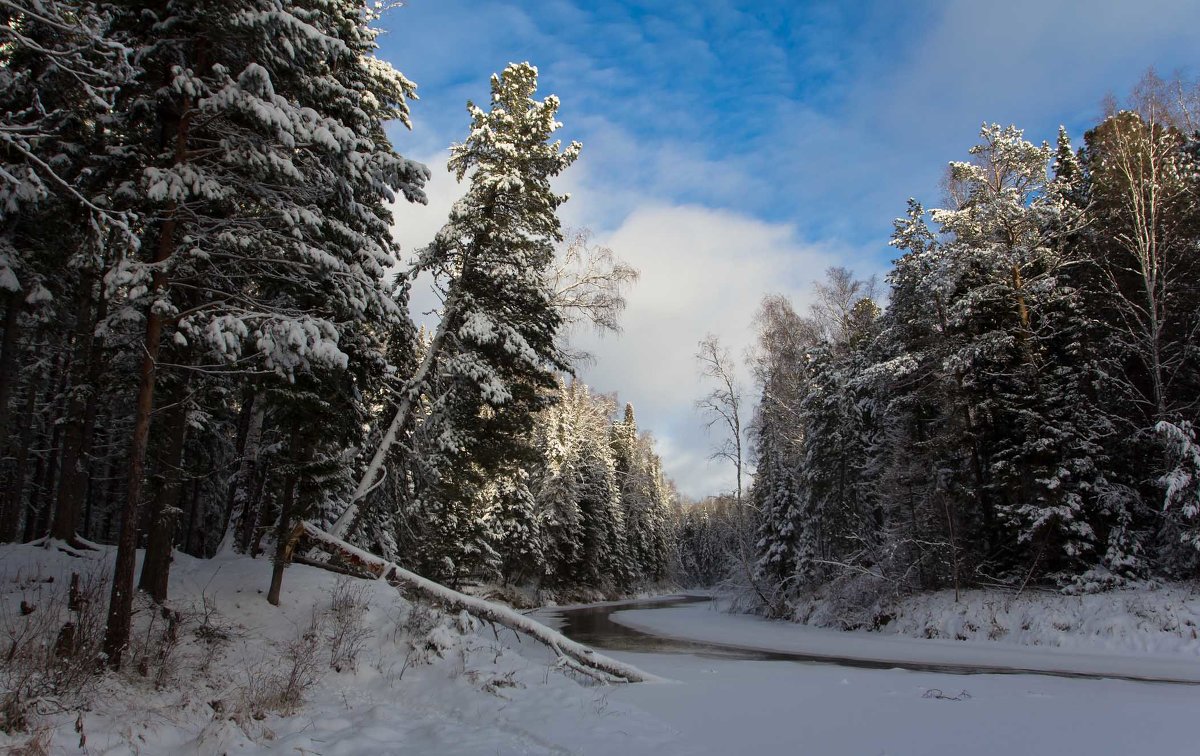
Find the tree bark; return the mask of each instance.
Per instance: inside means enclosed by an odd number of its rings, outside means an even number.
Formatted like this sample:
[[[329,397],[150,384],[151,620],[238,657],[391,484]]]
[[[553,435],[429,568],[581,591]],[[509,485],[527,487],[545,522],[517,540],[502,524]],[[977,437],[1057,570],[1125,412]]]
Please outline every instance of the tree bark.
[[[238,448],[239,466],[230,488],[227,508],[226,527],[218,552],[234,549],[245,552],[257,521],[257,502],[254,494],[265,414],[265,401],[260,393],[252,393],[243,405],[241,414],[244,421]]]
[[[8,294],[7,299],[2,337],[0,337],[0,454],[6,454],[10,429],[10,411],[9,404],[17,370],[17,356],[19,349],[17,338],[19,331],[19,316],[24,304],[21,291]]]
[[[219,552],[227,549],[233,542],[236,532],[236,502],[238,487],[245,460],[247,441],[256,403],[256,393],[246,386],[243,390],[238,416],[234,459],[239,460],[238,468],[229,482],[223,514],[222,540],[218,548]]]
[[[121,471],[124,465],[118,455],[110,452],[106,461],[104,478],[106,482],[103,492],[100,497],[99,510],[103,516],[102,524],[93,527],[95,537],[89,536],[92,540],[109,541],[113,540],[113,522],[115,511],[115,502],[119,500],[120,488],[122,478]],[[105,431],[105,445],[107,446],[111,438],[115,438],[117,434],[111,431]]]
[[[301,476],[311,456],[311,442],[306,441],[291,472],[288,476],[280,506],[280,510],[276,527],[276,549],[273,561],[272,576],[267,598],[272,605],[279,606],[283,573],[290,559],[290,534],[293,529],[292,521],[298,508],[296,504],[297,492]]]
[[[50,530],[50,537],[70,542],[75,539],[87,487],[88,475],[86,464],[97,405],[100,353],[94,335],[96,322],[103,310],[103,296],[93,312],[93,281],[82,281],[78,298],[71,377],[64,433],[60,483],[57,494],[55,511]]]
[[[70,366],[64,354],[60,354],[52,372],[61,376],[60,380],[47,388],[44,410],[45,422],[43,427],[52,426],[48,447],[38,458],[33,479],[34,484],[30,491],[24,541],[28,542],[48,533],[51,512],[48,500],[43,506],[43,500],[53,496],[62,448],[63,427],[54,421],[63,415],[63,408],[58,400],[64,396],[68,385],[67,371]]]
[[[157,377],[157,366],[164,322],[164,312],[157,302],[167,291],[169,282],[163,265],[175,252],[175,236],[179,225],[177,205],[174,200],[167,202],[153,259],[153,271],[149,306],[147,311],[142,360],[139,369],[139,383],[131,437],[127,496],[121,515],[114,572],[106,630],[104,648],[110,667],[119,668],[124,650],[128,644],[131,625],[138,526],[144,487],[146,459]],[[179,103],[178,116],[174,119],[164,114],[163,147],[173,143],[174,150],[173,167],[186,164],[192,104],[191,98],[185,95]],[[203,49],[198,56],[203,63]]]
[[[175,207],[168,209],[168,217],[163,223],[153,262],[158,265],[153,276],[151,303],[148,309],[133,426],[131,438],[127,494],[120,520],[116,559],[105,638],[105,649],[110,667],[119,668],[124,650],[128,644],[132,614],[135,564],[139,518],[141,510],[147,452],[157,375],[157,361],[160,348],[164,317],[156,303],[158,296],[165,292],[167,281],[161,266],[173,253],[177,222],[174,216]]]
[[[161,482],[152,500],[147,525],[148,536],[145,555],[139,580],[139,589],[150,594],[154,601],[161,604],[167,598],[172,549],[179,511],[178,502],[182,485],[182,463],[187,430],[186,389],[186,382],[172,399],[176,400],[164,420],[167,434],[166,447],[158,460]]]
[[[0,521],[0,539],[6,542],[11,542],[17,539],[20,533],[20,524],[30,447],[33,440],[33,421],[37,392],[31,385],[27,390],[26,400],[21,417],[22,432],[15,459],[11,481],[4,498],[5,506],[4,516]]]
[[[200,508],[201,476],[194,476],[192,482],[189,503],[187,522],[182,544],[183,551],[194,556],[207,556],[207,544],[201,541],[198,550],[194,544],[194,538],[197,528],[196,524]]]
[[[458,300],[452,293],[447,300],[442,318],[417,371],[406,384],[401,401],[386,432],[358,484],[346,509],[338,518],[331,529],[333,536],[341,539],[348,533],[356,518],[361,501],[379,483],[381,471],[387,454],[408,421],[415,397],[436,365],[437,356],[444,342],[449,324],[457,316]]]

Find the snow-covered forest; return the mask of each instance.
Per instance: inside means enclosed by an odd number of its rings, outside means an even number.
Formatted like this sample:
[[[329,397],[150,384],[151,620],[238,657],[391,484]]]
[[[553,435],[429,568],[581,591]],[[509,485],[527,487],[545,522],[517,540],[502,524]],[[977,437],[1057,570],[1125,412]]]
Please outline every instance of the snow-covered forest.
[[[572,379],[571,323],[616,329],[624,289],[638,273],[580,234],[565,238],[551,181],[576,160],[581,145],[556,142],[558,99],[538,96],[536,68],[515,63],[493,77],[491,102],[468,107],[464,140],[452,147],[450,170],[468,188],[439,233],[412,256],[392,240],[392,202],[422,202],[429,169],[398,154],[383,127],[407,122],[416,86],[375,54],[378,16],[354,0],[268,7],[260,3],[165,3],[159,10],[88,2],[5,2],[1,57],[0,276],[5,322],[0,369],[0,539],[27,542],[44,539],[81,552],[106,543],[118,547],[104,644],[109,665],[120,666],[136,590],[167,601],[173,549],[202,558],[223,551],[272,556],[277,565],[270,598],[277,601],[288,536],[303,519],[437,580],[510,582],[553,590],[619,593],[665,579],[671,555],[672,488],[634,414]],[[435,281],[442,303],[431,330],[417,327],[407,302],[417,276]],[[135,576],[135,549],[146,554]]]
[[[1031,752],[1007,737],[1093,754],[1130,743],[1160,754],[1179,750],[1200,670],[1200,83],[1149,73],[1080,135],[1038,144],[1017,127],[984,123],[976,146],[946,169],[940,198],[910,202],[894,226],[886,277],[830,266],[802,306],[791,291],[738,302],[757,339],[745,355],[712,333],[696,342],[697,396],[664,364],[682,339],[640,350],[616,371],[591,373],[597,336],[695,325],[666,306],[635,322],[634,296],[654,268],[624,256],[621,230],[686,217],[697,229],[655,228],[648,246],[701,245],[713,219],[802,256],[793,236],[717,206],[657,207],[655,170],[750,197],[756,189],[707,156],[692,165],[670,140],[648,149],[596,115],[596,91],[544,91],[582,71],[596,87],[629,77],[617,67],[499,62],[473,84],[453,140],[431,156],[414,148],[423,102],[384,42],[407,3],[352,0],[0,0],[0,752],[79,753],[794,753],[955,752],[973,737],[990,753]],[[707,430],[709,497],[691,500],[703,462],[663,397],[682,402],[697,439]],[[575,116],[610,146],[581,179],[583,144],[566,138]],[[699,253],[647,298],[716,279]],[[687,126],[663,92],[663,106],[631,108],[653,134]],[[425,239],[409,247],[404,213],[422,205],[437,216]],[[763,126],[719,112],[708,120],[733,141]],[[1162,718],[1150,733],[1129,728],[1105,710]],[[644,164],[645,175],[614,159],[612,144]],[[1017,717],[1034,723],[1016,735],[996,729]],[[714,301],[709,323],[737,327]],[[718,282],[733,302],[746,281]]]
[[[1062,130],[1056,145],[1030,143],[1018,128],[985,124],[971,153],[948,167],[941,207],[930,211],[913,199],[890,242],[898,255],[883,287],[837,266],[815,285],[815,305],[799,313],[785,297],[766,296],[757,314],[758,342],[752,365],[761,391],[750,432],[757,472],[746,508],[716,499],[684,517],[681,545],[684,562],[701,581],[734,580],[756,609],[779,617],[805,613],[814,592],[841,605],[845,624],[867,623],[887,600],[919,589],[1048,586],[1072,593],[1100,591],[1153,579],[1195,579],[1200,561],[1200,495],[1196,432],[1200,411],[1200,142],[1196,84],[1148,74],[1123,106],[1113,104],[1076,147]],[[754,544],[747,570],[740,556],[739,541]]]

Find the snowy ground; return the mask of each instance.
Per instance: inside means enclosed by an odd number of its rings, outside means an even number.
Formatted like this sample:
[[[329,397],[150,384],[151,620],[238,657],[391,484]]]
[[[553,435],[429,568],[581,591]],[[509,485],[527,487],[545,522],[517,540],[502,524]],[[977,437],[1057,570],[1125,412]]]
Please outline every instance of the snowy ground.
[[[58,711],[59,699],[47,696],[28,733],[0,734],[0,754],[36,738],[50,753],[141,754],[522,754],[655,752],[673,737],[652,716],[610,701],[608,688],[586,687],[551,668],[551,655],[528,638],[518,643],[513,634],[413,605],[381,581],[352,581],[364,590],[366,640],[353,669],[333,670],[329,667],[328,625],[317,632],[322,638],[315,652],[314,679],[301,704],[290,714],[251,704],[269,692],[289,670],[287,648],[303,639],[315,614],[325,612],[340,578],[327,572],[297,565],[286,571],[281,608],[269,606],[264,595],[270,572],[269,562],[241,557],[198,561],[178,554],[172,573],[172,605],[188,618],[159,682],[133,671],[101,677],[80,718],[75,710]],[[20,623],[20,601],[37,605],[34,614],[52,609],[51,595],[73,570],[107,575],[112,566],[108,554],[73,559],[57,551],[24,546],[0,546],[0,616],[5,634]],[[150,609],[142,606],[135,636],[145,636]],[[206,604],[209,625],[218,633],[198,632]],[[14,665],[0,666],[7,684]]]
[[[277,683],[289,652],[312,628],[314,614],[324,618],[339,579],[328,573],[295,565],[286,573],[282,608],[270,607],[263,597],[270,565],[240,557],[205,561],[180,556],[172,574],[172,603],[187,619],[162,673],[104,675],[82,715],[46,704],[29,733],[0,734],[0,751],[37,737],[50,753],[139,754],[605,754],[671,756],[710,754],[1081,754],[1195,754],[1192,722],[1200,687],[1021,675],[961,675],[847,668],[820,664],[715,660],[689,655],[612,653],[671,682],[588,688],[554,670],[543,647],[491,628],[415,606],[380,581],[360,581],[368,636],[353,668],[329,669],[329,623],[319,625],[315,673],[302,702],[290,713],[270,709],[251,716],[247,702]],[[33,616],[51,607],[50,595],[70,571],[108,571],[107,554],[80,559],[29,546],[0,548],[0,620],[11,630],[21,600],[38,604]],[[632,621],[711,630],[740,645],[782,641],[750,637],[760,620],[717,614],[699,606],[627,614]],[[152,613],[144,606],[137,622],[143,636]]]
[[[987,640],[1020,645],[1046,646],[1085,651],[1176,653],[1200,657],[1200,590],[1195,584],[1170,583],[1073,596],[1054,591],[1030,590],[1017,594],[998,590],[965,590],[957,598],[951,589],[917,594],[877,604],[846,600],[834,588],[820,592],[797,605],[794,619],[808,625],[841,629],[870,627],[885,635],[964,640]]]

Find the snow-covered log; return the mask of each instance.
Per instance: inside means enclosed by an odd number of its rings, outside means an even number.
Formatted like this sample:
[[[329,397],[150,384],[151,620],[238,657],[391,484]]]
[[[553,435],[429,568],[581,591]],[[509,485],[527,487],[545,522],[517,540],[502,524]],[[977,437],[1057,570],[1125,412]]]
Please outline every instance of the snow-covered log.
[[[399,589],[411,591],[450,610],[467,612],[481,619],[498,624],[533,638],[551,648],[559,658],[561,666],[604,683],[657,681],[657,677],[632,666],[600,654],[585,646],[569,639],[560,633],[507,607],[464,594],[432,581],[358,548],[325,532],[309,522],[300,522],[292,533],[287,554],[289,558],[301,538],[308,538],[314,547],[343,559],[348,563],[392,584]]]

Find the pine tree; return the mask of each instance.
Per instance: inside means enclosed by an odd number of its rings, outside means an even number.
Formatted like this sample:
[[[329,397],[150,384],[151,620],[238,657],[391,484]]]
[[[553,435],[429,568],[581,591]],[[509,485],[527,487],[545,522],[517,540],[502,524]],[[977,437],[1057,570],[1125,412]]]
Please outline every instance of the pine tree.
[[[427,424],[435,424],[442,452],[473,462],[483,475],[510,462],[528,432],[531,413],[547,402],[557,371],[568,367],[555,339],[562,319],[553,307],[545,276],[554,256],[554,244],[563,238],[556,212],[566,197],[553,192],[549,182],[577,159],[581,145],[549,141],[561,125],[555,119],[559,101],[554,95],[536,101],[537,69],[524,63],[511,65],[492,79],[491,110],[468,104],[473,126],[467,140],[452,147],[449,168],[460,181],[470,175],[470,189],[452,210],[450,220],[420,254],[411,275],[430,272],[445,285],[445,302],[440,322],[423,362],[408,382],[392,420],[350,503],[335,525],[334,533],[346,533],[357,514],[358,502],[375,483],[391,445],[410,421],[414,403],[423,395],[430,396]]]
[[[961,197],[959,208],[934,212],[945,233],[953,235],[950,249],[964,275],[958,279],[949,323],[967,339],[956,360],[968,367],[970,401],[991,418],[992,431],[986,440],[990,491],[996,496],[998,513],[1017,531],[1017,542],[1029,548],[1023,569],[1076,572],[1073,565],[1095,563],[1098,540],[1094,525],[1100,490],[1104,487],[1099,439],[1106,430],[1089,396],[1091,366],[1081,349],[1087,327],[1078,292],[1067,278],[1060,236],[1075,226],[1074,206],[1060,195],[1046,173],[1052,153],[1047,144],[1038,147],[1024,141],[1019,130],[988,125],[981,133],[985,142],[972,150],[977,162],[952,164],[952,179]]]
[[[496,503],[492,509],[497,543],[496,549],[500,559],[500,572],[506,581],[518,584],[533,578],[540,578],[546,570],[547,547],[543,530],[544,519],[529,485],[530,474],[523,470],[518,470],[513,476],[499,479],[494,486]]]
[[[29,458],[27,452],[9,448],[14,425],[11,401],[22,371],[22,330],[30,343],[43,331],[49,350],[62,349],[70,372],[63,386],[63,408],[56,422],[62,448],[60,480],[53,502],[45,501],[38,516],[30,509],[25,528],[44,532],[46,523],[57,538],[74,540],[82,516],[91,425],[98,404],[100,355],[93,331],[104,310],[103,276],[111,262],[135,243],[129,215],[114,208],[105,186],[113,105],[120,87],[134,75],[129,51],[112,36],[113,8],[92,3],[14,1],[5,5],[5,24],[0,29],[0,304],[4,309],[0,367],[0,485],[6,492],[0,507],[0,537],[15,537],[26,473],[20,460]],[[30,398],[36,392],[32,385],[25,389]]]
[[[140,181],[125,192],[130,205],[150,219],[143,233],[144,258],[125,257],[108,276],[108,285],[120,293],[113,322],[144,322],[127,486],[106,644],[111,663],[118,665],[128,634],[136,527],[141,508],[163,336],[181,346],[191,344],[233,367],[252,360],[286,380],[313,370],[342,370],[375,346],[367,323],[386,323],[405,316],[381,283],[394,255],[387,204],[398,192],[419,201],[426,168],[396,155],[382,130],[385,120],[405,120],[413,86],[393,68],[374,59],[375,17],[350,1],[268,10],[241,0],[213,3],[171,4],[158,16],[131,11],[122,21],[123,34],[142,49],[140,82],[122,93],[131,162],[139,166]]]
[[[801,463],[799,447],[805,431],[798,421],[798,410],[806,389],[805,351],[814,345],[818,336],[813,323],[799,316],[783,296],[764,297],[756,319],[759,331],[754,368],[761,394],[752,427],[752,448],[756,461],[756,474],[751,497],[761,517],[756,546],[758,573],[772,584],[782,586],[792,582],[799,571],[797,560],[807,560],[809,551],[800,544],[806,533],[802,529],[801,493],[797,479]]]
[[[546,574],[550,582],[565,583],[575,580],[583,550],[583,516],[580,506],[580,479],[578,471],[579,460],[575,442],[575,422],[564,402],[539,412],[534,431],[534,442],[539,451],[539,462],[532,476],[532,488],[537,503],[544,532]]]

